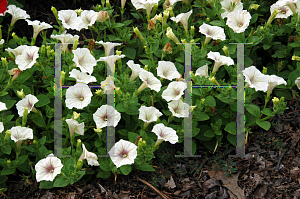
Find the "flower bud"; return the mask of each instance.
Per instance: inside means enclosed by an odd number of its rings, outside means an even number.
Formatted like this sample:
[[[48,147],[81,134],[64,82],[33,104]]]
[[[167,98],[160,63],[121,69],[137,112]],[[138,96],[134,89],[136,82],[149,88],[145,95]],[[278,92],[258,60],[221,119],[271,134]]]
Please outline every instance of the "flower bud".
[[[18,98],[19,96],[22,100],[25,96],[23,89],[21,91],[17,91]]]
[[[77,119],[80,117],[80,113],[76,113],[78,112],[73,111],[72,119],[76,120]]]
[[[121,0],[121,8],[124,9],[126,1],[127,0]]]
[[[78,45],[78,41],[79,42],[78,38],[75,38],[74,41],[73,46],[73,50],[76,50]]]
[[[33,144],[36,145],[39,143],[35,140],[33,140]]]
[[[260,5],[256,4],[251,4],[249,7],[249,9],[252,9],[257,10],[258,9]]]
[[[275,8],[273,12],[269,18],[267,22],[266,27],[268,27],[272,22],[274,20],[278,13],[280,13],[280,11],[279,10]]]
[[[24,127],[26,125],[28,112],[28,108],[26,106],[24,109],[22,121],[22,126]]]
[[[46,48],[45,44],[44,46],[43,44],[41,47],[41,55],[44,56]]]
[[[81,170],[81,169],[83,165],[83,160],[80,158],[77,163],[76,168],[77,171]]]
[[[6,57],[1,57],[1,58],[3,65],[3,67],[4,65],[6,69],[8,65]]]
[[[133,29],[134,33],[140,38],[145,45],[147,44],[145,43],[147,43],[145,39],[142,35],[137,27],[136,27],[134,28]]]
[[[228,48],[227,46],[223,46],[223,48],[222,49],[226,56],[229,57],[229,53]]]
[[[194,36],[195,28],[194,26],[191,26],[191,32],[190,30],[191,34],[191,38],[195,37]]]
[[[163,49],[164,52],[168,52],[170,55],[172,52],[172,44],[168,42]]]
[[[277,97],[275,97],[272,99],[273,103],[273,111],[276,112],[278,108],[278,105],[280,101]]]
[[[300,61],[300,57],[295,55],[293,55],[292,58],[292,60],[299,61]]]
[[[13,81],[19,76],[22,71],[21,70],[17,68],[12,68],[14,69],[8,70],[8,73],[11,75],[13,75],[12,81]]]
[[[161,12],[159,15],[155,15],[156,19],[160,21],[162,24],[162,17],[163,19],[162,14]]]
[[[204,105],[205,103],[205,98],[202,98],[201,101],[201,105]]]
[[[77,139],[77,145],[76,149],[77,153],[81,148],[81,146],[82,142],[81,139]]]
[[[154,4],[152,10],[152,16],[155,14],[158,7],[158,4]]]
[[[63,80],[65,78],[65,74],[67,74],[63,71],[61,71],[61,79]]]
[[[52,6],[51,9],[51,10],[55,16],[57,20],[58,18],[58,13],[56,8]]]
[[[121,56],[122,52],[123,51],[120,51],[116,50],[116,55],[117,55]]]
[[[6,131],[5,140],[11,139],[10,138],[12,133],[13,132],[8,130]]]
[[[265,76],[267,73],[267,67],[263,67],[263,70],[262,72]]]
[[[197,106],[190,106],[189,109],[190,114],[193,113],[193,112],[196,107]]]
[[[109,10],[111,7],[111,5],[109,1],[110,0],[106,0],[106,6]]]
[[[186,39],[181,39],[181,43],[187,43]]]
[[[166,35],[169,39],[173,40],[176,44],[179,43],[180,43],[180,42],[176,36],[173,32],[171,28],[169,26],[167,29]]]
[[[102,95],[102,90],[101,89],[97,89],[95,93],[97,95]]]
[[[105,6],[105,0],[101,0],[101,3],[104,8]]]
[[[11,160],[7,160],[6,162],[8,167],[12,166],[11,165]]]
[[[121,92],[120,87],[116,87],[115,89],[116,93],[120,96],[122,94],[122,90]]]
[[[264,27],[262,26],[260,26],[260,31],[263,32],[264,31]]]
[[[209,23],[210,23],[210,18],[206,18],[206,22]]]
[[[101,5],[97,4],[98,5],[94,6],[94,10],[97,12],[99,12],[101,9]]]
[[[145,65],[144,69],[147,71],[149,70],[148,67],[148,65]]]
[[[19,43],[20,39],[15,33],[14,31],[12,34],[13,39],[18,43]]]
[[[82,11],[83,11],[81,8],[80,9],[76,9],[75,12],[80,16]]]
[[[173,7],[170,7],[165,10],[168,11],[170,16],[173,17],[174,17]]]

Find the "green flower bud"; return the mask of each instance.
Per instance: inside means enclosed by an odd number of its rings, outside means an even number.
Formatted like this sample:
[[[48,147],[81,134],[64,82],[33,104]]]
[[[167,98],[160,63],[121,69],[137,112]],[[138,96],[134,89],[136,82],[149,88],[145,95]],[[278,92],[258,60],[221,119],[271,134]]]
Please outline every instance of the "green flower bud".
[[[122,90],[121,92],[120,87],[116,87],[115,89],[116,93],[120,96],[122,94]]]
[[[300,61],[300,57],[295,55],[293,55],[292,58],[292,60],[299,61]]]
[[[82,143],[81,139],[77,139],[77,143],[76,152],[79,153],[79,151],[81,148]]]
[[[204,105],[205,103],[205,98],[202,98],[201,100],[201,104]]]
[[[145,45],[147,44],[145,43],[147,43],[145,39],[142,35],[137,27],[136,27],[134,28],[133,29],[134,33],[140,38]]]
[[[7,68],[8,64],[7,59],[6,57],[1,57],[1,61],[2,61],[4,67]]]
[[[22,127],[24,127],[26,125],[28,112],[28,108],[26,107],[25,106],[22,120]]]
[[[229,57],[229,53],[228,48],[227,46],[223,46],[223,48],[222,49],[226,56]]]
[[[51,9],[51,10],[55,16],[57,20],[58,16],[58,13],[56,8],[52,6]]]
[[[257,10],[260,6],[261,5],[255,4],[251,4],[249,7],[249,9],[252,9]]]
[[[263,32],[264,31],[264,27],[262,26],[260,26],[260,31]]]
[[[263,67],[263,71],[262,71],[265,76],[267,73],[267,67]]]
[[[11,160],[7,160],[7,163],[10,167],[11,161]]]
[[[206,18],[206,22],[209,23],[210,23],[210,18]]]
[[[18,98],[19,96],[22,100],[25,96],[23,89],[21,91],[17,91]]]
[[[33,140],[33,144],[36,145],[39,143],[35,140]]]
[[[152,9],[152,16],[155,14],[158,7],[158,4],[154,4],[153,8]]]
[[[281,12],[277,9],[274,9],[273,13],[272,13],[267,22],[266,27],[268,27],[272,22],[274,20],[278,13],[279,13]]]
[[[191,38],[195,37],[194,36],[195,28],[194,26],[191,26]]]
[[[73,46],[73,50],[76,50],[78,45],[78,41],[79,43],[78,38],[75,38],[74,41]]]
[[[19,43],[20,39],[15,33],[14,31],[12,34],[13,39],[18,43]]]
[[[5,139],[6,140],[7,140],[11,137],[12,131],[7,130],[6,132]]]
[[[80,9],[76,9],[75,12],[80,16],[82,11],[83,11],[81,8]]]
[[[111,5],[109,1],[110,0],[106,0],[106,6],[109,10],[111,7]]]
[[[144,69],[147,71],[149,70],[148,67],[148,65],[145,65]]]
[[[80,117],[80,113],[76,113],[78,112],[73,111],[72,119],[76,120],[77,119]]]
[[[272,99],[273,103],[273,111],[276,112],[277,111],[280,100],[276,97],[275,97]]]
[[[47,46],[43,45],[41,47],[41,55],[43,56],[45,53],[46,47]]]
[[[97,133],[101,133],[102,131],[102,129],[97,127],[98,128],[94,128],[94,131]]]
[[[102,90],[101,89],[97,89],[95,93],[97,95],[102,95]]]
[[[219,85],[218,81],[214,78],[216,77],[212,77],[208,79],[210,80],[209,81],[215,85]]]
[[[117,55],[121,56],[122,52],[123,51],[120,51],[116,50],[116,55]]]
[[[79,159],[77,163],[76,168],[77,171],[81,170],[81,169],[83,165],[83,160]]]

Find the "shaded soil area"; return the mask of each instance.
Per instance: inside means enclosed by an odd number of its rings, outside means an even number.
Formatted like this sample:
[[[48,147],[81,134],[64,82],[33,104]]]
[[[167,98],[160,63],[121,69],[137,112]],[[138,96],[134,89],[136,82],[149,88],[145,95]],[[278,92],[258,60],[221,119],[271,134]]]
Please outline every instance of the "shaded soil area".
[[[300,198],[300,157],[299,153],[300,127],[300,100],[295,98],[288,102],[288,109],[283,113],[270,119],[272,126],[267,132],[258,127],[251,128],[253,133],[248,136],[244,159],[236,158],[228,159],[228,155],[235,155],[235,148],[231,146],[224,150],[220,150],[214,154],[201,146],[196,153],[203,156],[199,158],[175,158],[176,152],[183,149],[175,149],[171,144],[156,154],[157,159],[152,164],[156,171],[151,172],[133,171],[128,176],[118,175],[116,181],[114,175],[107,179],[99,179],[91,177],[87,184],[76,183],[63,188],[55,188],[48,190],[38,189],[39,183],[23,180],[19,177],[11,178],[6,182],[8,189],[2,194],[0,198],[40,198],[47,199],[66,198],[70,199],[79,198],[118,198],[122,199],[137,198],[164,198],[203,198],[207,199],[220,198]],[[23,8],[31,16],[31,20],[40,20],[52,25],[57,23],[51,11],[51,6],[55,6],[57,10],[82,8],[89,9],[99,1],[76,0],[76,8],[74,1],[53,0],[40,2],[36,0],[27,1]],[[32,35],[32,30],[24,20],[19,20],[14,30],[18,36],[25,36],[29,39]],[[83,40],[82,33],[88,38],[92,38],[88,30],[81,30],[79,40]],[[11,18],[7,16],[2,23],[6,28]],[[40,47],[42,40],[39,35],[36,45]],[[226,176],[231,168],[236,168],[230,176]],[[264,105],[257,102],[255,103],[261,107]],[[47,32],[47,37],[50,37],[51,32]],[[120,1],[111,2],[116,4]],[[68,33],[73,34],[69,29]],[[74,34],[79,34],[75,30]]]

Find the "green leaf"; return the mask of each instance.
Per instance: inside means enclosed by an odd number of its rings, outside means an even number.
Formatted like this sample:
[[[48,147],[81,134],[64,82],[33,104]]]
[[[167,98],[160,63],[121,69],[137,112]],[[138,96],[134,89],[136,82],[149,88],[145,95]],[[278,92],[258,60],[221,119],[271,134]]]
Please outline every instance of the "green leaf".
[[[61,176],[57,178],[56,178],[54,182],[54,185],[52,186],[57,187],[64,187],[68,185],[69,183],[69,181],[65,178],[67,177]]]
[[[124,24],[120,23],[116,23],[111,27],[114,28],[119,28],[124,26]]]
[[[110,177],[111,173],[110,171],[103,171],[101,168],[98,172],[96,177],[99,178],[104,178],[105,179]]]
[[[108,162],[103,162],[100,164],[100,168],[104,171],[110,171],[110,164],[109,166]]]
[[[108,37],[110,41],[119,41],[123,40],[119,37],[117,37],[111,34],[107,35],[107,37]]]
[[[288,90],[284,90],[280,89],[281,90],[275,89],[274,94],[275,92],[275,95],[279,98],[283,97],[287,100],[292,100],[292,98],[293,98],[291,94]]]
[[[195,120],[200,121],[204,121],[210,119],[210,118],[206,113],[202,112],[198,113],[197,113],[194,118]]]
[[[2,100],[1,102],[5,103],[7,108],[7,110],[11,109],[17,101],[15,100]]]
[[[132,15],[137,19],[141,18],[140,17],[137,13],[129,13]]]
[[[268,116],[274,116],[275,115],[270,108],[266,108],[262,110],[262,113]]]
[[[205,104],[209,106],[210,107],[215,107],[216,106],[216,102],[213,96],[208,96],[206,97],[205,98]]]
[[[207,137],[214,137],[215,135],[214,131],[212,130],[207,130],[204,132],[204,136]]]
[[[7,3],[8,1],[8,5],[16,5],[16,7],[21,8],[23,8],[23,5],[17,1],[15,0],[8,0]]]
[[[0,184],[5,182],[8,178],[7,176],[0,176]]]
[[[4,146],[6,147],[1,147],[1,151],[4,153],[9,155],[10,153],[11,155],[11,146],[9,145]]]
[[[232,145],[236,146],[236,135],[228,134],[227,135],[227,139]]]
[[[138,169],[142,171],[154,171],[156,170],[152,167],[150,167],[152,166],[147,163],[145,163],[142,165],[137,166],[137,170]]]
[[[298,41],[296,41],[292,43],[287,44],[290,45],[288,46],[295,48],[296,47],[300,47],[300,42]]]
[[[17,81],[21,84],[22,84],[28,79],[32,76],[32,74],[31,70],[26,70],[22,71],[22,72],[17,79]]]
[[[37,98],[39,100],[35,105],[35,107],[41,107],[46,105],[50,103],[50,102],[49,98],[45,95],[38,95]]]
[[[52,181],[41,181],[39,187],[41,189],[49,189],[53,188],[53,186],[54,182]]]
[[[12,117],[13,119],[14,115],[7,115],[9,116],[5,116],[3,119],[3,124],[5,124],[12,120]]]
[[[127,175],[132,171],[132,167],[129,165],[124,165],[120,167],[121,172],[125,175]]]
[[[256,22],[258,17],[258,15],[256,12],[255,14],[251,16],[250,22],[249,26],[250,25]]]
[[[128,115],[139,115],[139,108],[133,105],[129,105],[126,112]]]
[[[211,21],[210,24],[214,26],[225,27],[225,25],[222,21],[218,20],[213,20],[215,21]]]
[[[120,103],[118,103],[116,107],[116,110],[119,112],[126,112],[127,110],[124,106],[124,104]]]
[[[128,133],[128,138],[130,142],[135,143],[136,140],[139,135],[137,133],[129,132]]]
[[[258,121],[257,119],[256,124],[267,131],[268,131],[271,126],[270,122],[266,121]]]
[[[0,97],[4,96],[8,94],[8,92],[4,91],[6,92],[1,93],[0,96]]]
[[[3,175],[8,175],[13,174],[16,170],[16,168],[15,167],[7,168],[9,167],[4,167],[1,172],[1,175],[5,176]]]
[[[236,135],[236,122],[232,122],[228,124],[227,124],[224,130],[233,135]]]
[[[260,115],[260,109],[257,105],[251,104],[246,104],[245,106],[247,111],[253,115],[257,117]]]
[[[133,60],[134,59],[135,59],[136,54],[136,50],[134,48],[126,47],[128,48],[123,48],[122,51],[125,56],[126,54],[126,58],[127,57]]]
[[[150,60],[138,60],[144,65],[150,65],[148,66],[152,65],[152,62]]]
[[[272,46],[268,44],[264,44],[263,47],[264,50],[267,50]]]
[[[22,164],[28,159],[28,155],[23,155],[25,156],[20,156],[17,158],[18,162],[18,164],[16,165],[21,165]]]
[[[41,127],[46,127],[46,124],[43,118],[44,117],[41,117],[35,113],[31,113],[33,114],[29,114],[28,117],[30,119],[32,119],[35,124]]]

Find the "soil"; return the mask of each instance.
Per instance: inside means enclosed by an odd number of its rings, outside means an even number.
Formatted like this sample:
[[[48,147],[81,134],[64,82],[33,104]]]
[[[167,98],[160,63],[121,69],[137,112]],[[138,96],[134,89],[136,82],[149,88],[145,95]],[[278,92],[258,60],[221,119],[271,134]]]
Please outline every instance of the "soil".
[[[55,188],[48,190],[38,189],[40,183],[23,180],[19,176],[12,177],[6,182],[8,190],[3,193],[1,198],[41,198],[45,199],[58,198],[118,198],[122,199],[137,198],[194,198],[203,198],[208,199],[221,198],[300,198],[300,157],[299,153],[300,127],[300,100],[294,98],[288,102],[288,109],[283,113],[270,119],[272,126],[267,132],[258,127],[252,128],[252,133],[248,137],[245,151],[246,155],[244,159],[232,158],[237,170],[229,176],[221,169],[214,170],[218,164],[209,161],[218,156],[218,162],[228,160],[228,154],[235,155],[235,147],[230,147],[226,150],[221,149],[214,154],[201,146],[197,153],[203,156],[199,158],[175,158],[175,151],[182,151],[182,149],[173,149],[171,145],[158,152],[157,157],[162,157],[154,161],[152,165],[157,170],[153,172],[147,172],[137,171],[131,172],[128,176],[118,175],[116,180],[112,175],[107,179],[90,178],[86,184],[76,183],[63,188]],[[53,0],[49,1],[29,0],[23,8],[31,16],[31,20],[40,20],[52,25],[57,23],[51,11],[51,6],[55,6],[57,10],[82,8],[84,11],[97,3],[93,1],[77,0],[75,5],[74,1]],[[32,31],[24,20],[18,20],[14,30],[18,36],[25,36],[29,39],[32,35]],[[80,35],[80,40],[84,40],[82,34],[91,39],[90,31],[81,30]],[[4,31],[10,21],[11,17],[6,17],[3,21]],[[40,46],[42,40],[39,36],[36,45]],[[79,33],[76,31],[67,31],[72,34]],[[284,146],[275,148],[281,142]],[[256,104],[262,107],[264,105],[257,102]],[[51,33],[47,31],[47,38]],[[120,3],[116,1],[112,3]]]

